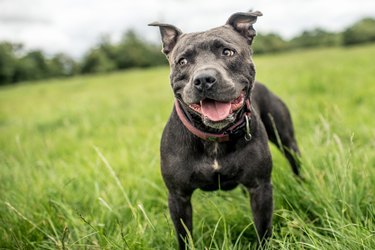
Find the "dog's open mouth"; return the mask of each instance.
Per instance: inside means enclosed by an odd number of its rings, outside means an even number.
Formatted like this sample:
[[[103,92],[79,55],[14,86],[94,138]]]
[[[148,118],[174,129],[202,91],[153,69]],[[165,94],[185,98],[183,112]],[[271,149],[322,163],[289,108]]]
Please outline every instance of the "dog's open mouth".
[[[218,101],[211,99],[206,98],[198,103],[190,104],[189,107],[196,112],[214,122],[218,122],[223,120],[242,107],[244,102],[245,97],[245,93],[241,92],[240,96],[239,96],[235,99],[229,102],[224,102]]]

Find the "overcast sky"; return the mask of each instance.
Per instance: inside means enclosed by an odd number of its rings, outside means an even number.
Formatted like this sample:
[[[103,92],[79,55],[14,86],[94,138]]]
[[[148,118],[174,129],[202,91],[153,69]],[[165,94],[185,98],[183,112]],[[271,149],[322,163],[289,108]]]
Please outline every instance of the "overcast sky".
[[[115,41],[119,39],[125,30],[132,28],[149,40],[157,42],[159,38],[158,30],[146,25],[154,21],[160,21],[174,24],[185,32],[200,31],[224,24],[227,19],[232,13],[251,9],[263,11],[264,16],[259,18],[255,28],[261,32],[275,32],[289,38],[303,30],[319,27],[334,31],[341,30],[354,22],[366,16],[375,17],[375,0],[245,0],[129,0],[0,0],[0,40],[4,40],[24,43],[27,48],[41,49],[50,54],[64,52],[76,57],[80,56],[97,42],[100,36],[107,34]]]

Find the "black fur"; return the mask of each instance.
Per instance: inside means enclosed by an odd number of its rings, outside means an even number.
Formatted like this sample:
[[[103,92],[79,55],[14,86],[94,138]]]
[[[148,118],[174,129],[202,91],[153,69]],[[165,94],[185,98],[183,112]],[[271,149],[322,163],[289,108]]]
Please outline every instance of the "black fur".
[[[196,103],[206,98],[224,102],[232,101],[243,92],[247,94],[246,98],[250,98],[252,104],[251,117],[251,130],[252,138],[249,142],[242,137],[237,139],[221,143],[202,140],[188,131],[179,118],[174,107],[163,133],[161,143],[161,167],[164,180],[169,192],[168,202],[172,220],[175,226],[180,249],[185,249],[185,243],[188,233],[185,228],[192,233],[192,215],[191,196],[196,188],[208,191],[219,190],[230,190],[241,184],[249,190],[254,220],[258,235],[261,241],[271,235],[273,206],[271,176],[272,160],[268,144],[268,140],[276,144],[289,161],[295,174],[299,176],[299,152],[290,115],[286,105],[263,85],[255,82],[255,68],[251,58],[251,50],[249,46],[255,35],[255,31],[252,26],[261,12],[252,13],[236,13],[230,17],[226,25],[205,32],[184,34],[172,25],[155,23],[151,25],[160,27],[162,36],[168,35],[167,39],[163,38],[164,51],[169,61],[171,68],[171,85],[177,99],[184,103],[186,112],[190,113],[196,126],[203,130],[219,132],[233,123],[228,119],[215,123],[202,118],[187,107],[191,104]],[[215,81],[212,87],[203,90],[194,85],[193,79],[201,73],[213,75]],[[234,51],[233,55],[227,56],[223,53],[226,48]]]

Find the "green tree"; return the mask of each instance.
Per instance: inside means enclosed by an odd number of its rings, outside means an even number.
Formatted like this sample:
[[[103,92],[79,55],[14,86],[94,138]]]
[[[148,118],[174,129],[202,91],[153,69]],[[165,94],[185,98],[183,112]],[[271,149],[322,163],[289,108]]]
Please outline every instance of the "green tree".
[[[305,31],[300,35],[294,38],[290,41],[290,46],[293,48],[319,47],[337,46],[341,44],[341,38],[340,34],[329,32],[323,29],[319,28],[308,31]]]
[[[284,51],[288,49],[288,43],[280,36],[276,34],[272,33],[268,34],[258,34],[255,38],[253,49],[255,53],[260,54],[274,52]]]
[[[23,57],[18,59],[15,64],[15,70],[13,76],[12,82],[28,81],[33,80],[41,79],[42,77],[40,71],[35,62],[31,57],[25,56]]]
[[[105,53],[100,49],[96,48],[97,49],[91,49],[88,54],[84,57],[81,66],[81,70],[80,72],[84,74],[91,73],[100,73],[113,71],[115,68],[115,63],[109,59]]]
[[[71,76],[77,73],[77,63],[69,56],[63,53],[59,53],[55,55],[48,61],[49,76]]]
[[[35,70],[31,77],[33,79],[41,79],[50,76],[49,71],[48,63],[46,58],[41,50],[33,50],[29,52],[28,52],[25,58],[34,64],[34,70]]]
[[[1,42],[0,45],[0,85],[6,84],[12,82],[14,73],[15,71],[16,64],[16,60],[15,53],[14,54],[15,47],[13,44],[6,42]]]
[[[119,69],[123,69],[133,67],[147,67],[159,65],[166,63],[166,59],[160,52],[160,48],[147,43],[142,40],[138,36],[134,31],[130,30],[124,34],[122,39],[116,48],[116,63]]]
[[[351,45],[355,44],[364,43],[375,42],[375,19],[371,18],[366,18],[359,21],[352,26],[347,29],[343,32],[343,44],[346,45]]]
[[[106,55],[108,59],[112,61],[113,62],[115,62],[117,57],[117,49],[116,47],[117,45],[111,43],[110,38],[108,35],[103,35],[100,39],[98,49]]]

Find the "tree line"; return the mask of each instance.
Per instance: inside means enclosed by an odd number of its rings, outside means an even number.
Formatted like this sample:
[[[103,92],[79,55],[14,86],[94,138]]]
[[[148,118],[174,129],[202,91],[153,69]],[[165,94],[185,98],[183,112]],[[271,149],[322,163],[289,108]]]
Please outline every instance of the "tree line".
[[[56,54],[50,57],[46,56],[41,50],[25,51],[23,44],[18,44],[6,42],[0,42],[0,85],[11,84],[24,81],[28,81],[44,79],[54,77],[66,77],[81,74],[101,73],[137,67],[142,68],[166,64],[167,61],[160,51],[160,45],[153,44],[144,40],[133,31],[129,31],[124,34],[122,38],[118,43],[112,43],[108,37],[102,37],[96,46],[92,48],[79,60],[75,60],[67,54],[61,53]],[[365,43],[375,42],[375,19],[371,18],[364,18],[346,29],[342,32],[329,32],[320,28],[303,32],[299,35],[289,40],[285,40],[279,35],[274,33],[257,35],[253,47],[255,54],[274,53],[303,48],[337,46],[347,46]]]
[[[364,18],[346,29],[342,32],[330,32],[320,28],[317,28],[312,30],[304,31],[299,35],[287,41],[277,34],[272,33],[268,34],[260,34],[256,36],[254,44],[254,51],[259,54],[279,52],[302,48],[320,47],[341,46],[348,46],[365,43],[375,42],[375,19],[371,18]]]

